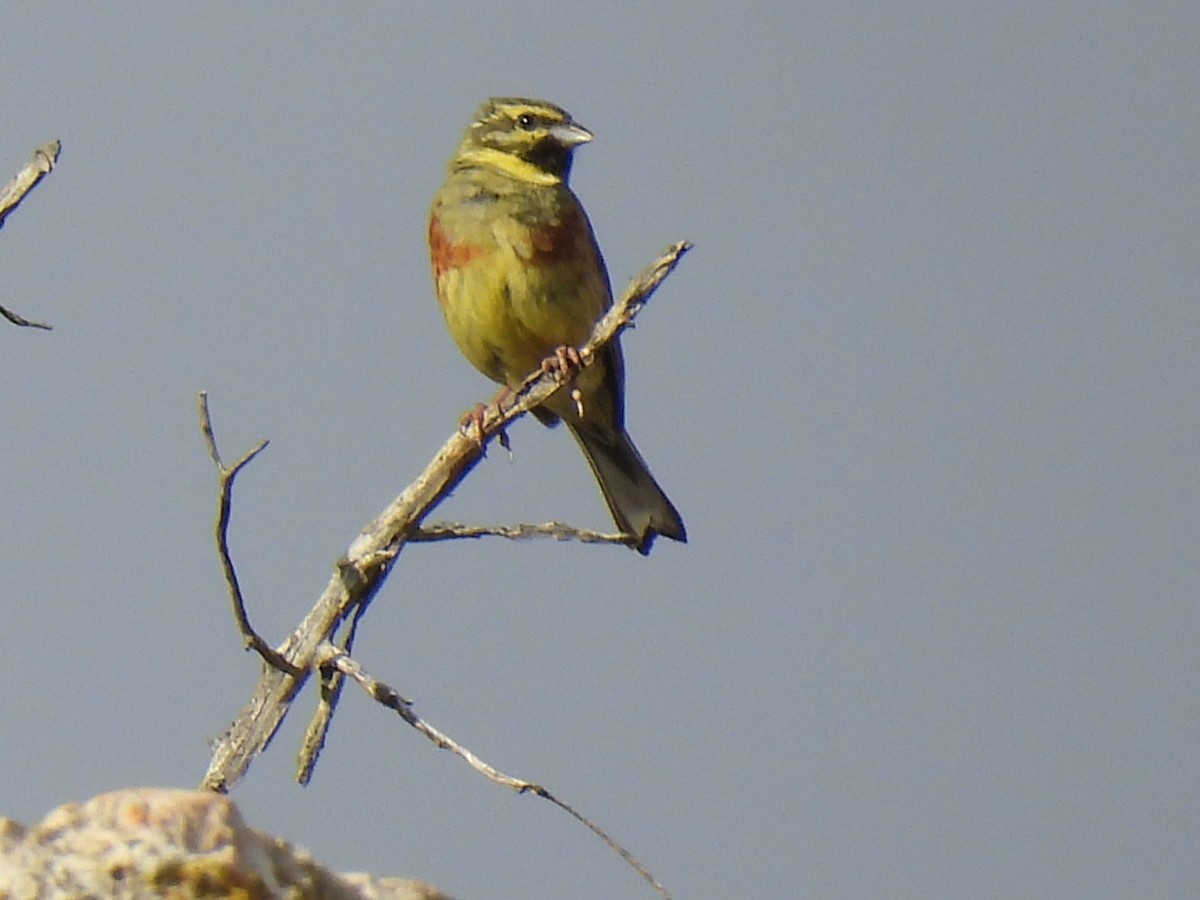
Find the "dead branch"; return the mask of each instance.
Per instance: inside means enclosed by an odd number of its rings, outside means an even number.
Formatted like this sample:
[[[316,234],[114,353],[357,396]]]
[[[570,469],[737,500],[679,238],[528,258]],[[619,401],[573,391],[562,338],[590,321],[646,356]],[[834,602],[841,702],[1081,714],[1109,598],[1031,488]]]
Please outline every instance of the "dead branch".
[[[4,225],[7,216],[19,205],[24,198],[56,165],[61,149],[61,141],[53,140],[36,148],[30,161],[0,189],[0,228]]]
[[[456,741],[424,722],[395,690],[370,676],[350,655],[357,627],[406,542],[498,535],[513,538],[541,535],[592,542],[625,543],[629,536],[602,534],[556,523],[508,528],[438,525],[422,529],[422,520],[455,488],[483,456],[488,443],[496,437],[505,446],[505,425],[542,403],[564,386],[554,371],[532,375],[519,390],[485,409],[478,429],[456,431],[419,476],[374,520],[367,525],[336,564],[329,584],[308,615],[276,651],[251,628],[226,537],[236,475],[267,445],[265,440],[229,467],[221,463],[204,392],[199,393],[200,423],[206,446],[219,474],[220,496],[215,536],[235,616],[246,647],[258,651],[265,665],[252,697],[228,730],[214,742],[212,759],[200,787],[223,793],[235,784],[271,740],[309,676],[317,672],[322,685],[317,709],[309,724],[298,761],[297,780],[307,784],[322,749],[346,678],[353,681],[440,747],[451,750],[491,781],[550,800],[599,836],[667,900],[671,898],[648,870],[629,852],[593,822],[540,785],[503,774]],[[656,262],[636,278],[596,326],[580,353],[583,365],[590,365],[598,351],[625,329],[691,246],[684,242],[670,246]],[[334,636],[348,622],[339,647]]]
[[[54,140],[35,149],[32,159],[0,189],[0,227],[3,227],[8,215],[19,206],[24,197],[54,168],[61,150],[61,142]],[[0,315],[15,325],[46,330],[52,330],[50,325],[23,317],[12,311],[0,306]]]
[[[605,533],[552,521],[539,525],[527,524],[483,526],[449,522],[440,522],[418,528],[410,534],[409,541],[413,543],[424,542],[437,542],[449,540],[493,536],[514,540],[526,540],[538,537],[548,537],[560,541],[574,540],[583,543],[608,543],[629,546],[631,540],[630,536],[622,533]]]
[[[316,604],[277,650],[287,667],[267,665],[249,701],[228,730],[214,742],[212,759],[200,787],[224,793],[241,778],[250,764],[267,746],[308,677],[317,669],[317,651],[351,615],[362,612],[380,588],[398,554],[431,510],[452,491],[482,457],[487,444],[510,422],[541,403],[562,386],[551,371],[530,378],[519,390],[513,392],[501,409],[491,404],[484,412],[479,440],[458,429],[435,455],[424,471],[359,534],[335,566],[330,582]],[[581,355],[587,365],[598,350],[628,326],[646,302],[691,246],[684,241],[670,246],[658,260],[632,281],[620,299],[597,324]],[[318,748],[323,741],[323,730],[310,745]]]
[[[619,855],[666,900],[671,900],[670,895],[642,863],[598,825],[540,784],[516,778],[499,771],[457,741],[428,723],[415,713],[412,701],[405,699],[395,689],[373,677],[355,660],[329,642],[323,642],[318,648],[316,660],[321,669],[335,668],[344,676],[360,686],[372,699],[395,712],[407,723],[426,737],[439,748],[448,750],[462,759],[475,771],[497,784],[514,789],[518,794],[532,793],[556,805],[587,827]]]
[[[268,440],[262,441],[230,466],[223,465],[217,446],[207,402],[207,392],[201,391],[198,395],[198,407],[201,429],[211,459],[218,470],[219,484],[218,514],[214,528],[214,535],[236,622],[242,635],[245,649],[254,649],[270,665],[282,671],[299,674],[297,670],[262,638],[251,625],[228,543],[228,529],[232,508],[232,493],[234,482],[240,471],[268,446]]]

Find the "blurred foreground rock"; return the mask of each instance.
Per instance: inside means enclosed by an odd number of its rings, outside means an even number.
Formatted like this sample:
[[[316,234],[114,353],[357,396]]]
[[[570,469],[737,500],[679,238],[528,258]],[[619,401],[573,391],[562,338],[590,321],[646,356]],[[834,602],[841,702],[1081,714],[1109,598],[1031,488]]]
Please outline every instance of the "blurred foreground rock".
[[[223,795],[197,791],[157,789],[132,789],[101,795],[83,803],[64,804],[32,829],[0,816],[0,900],[64,900],[68,898],[148,898],[239,897],[248,900],[323,898],[330,900],[453,900],[425,883],[400,878],[331,873],[314,861],[307,852],[247,826],[232,801]]]

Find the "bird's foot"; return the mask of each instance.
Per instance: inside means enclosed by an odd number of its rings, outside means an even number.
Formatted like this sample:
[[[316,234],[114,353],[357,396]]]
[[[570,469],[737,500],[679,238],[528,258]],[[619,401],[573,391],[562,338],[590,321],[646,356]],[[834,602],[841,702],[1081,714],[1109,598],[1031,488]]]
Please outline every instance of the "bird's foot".
[[[466,436],[472,439],[482,449],[484,445],[484,421],[487,409],[487,404],[479,403],[461,417],[459,421],[459,429]]]
[[[503,386],[489,404],[479,403],[464,415],[459,422],[460,430],[468,437],[474,440],[481,450],[484,448],[485,438],[484,422],[489,406],[494,407],[497,412],[502,412],[504,404],[513,393],[508,386]],[[503,428],[497,433],[497,438],[501,445],[511,454],[511,448],[507,433]]]
[[[542,361],[542,371],[546,373],[555,372],[561,384],[569,384],[583,367],[583,360],[578,348],[570,345],[561,345],[555,349],[553,354]],[[584,417],[583,394],[578,388],[573,387],[570,394],[580,418]]]
[[[578,348],[568,345],[557,346],[552,355],[543,360],[541,368],[544,373],[555,372],[564,383],[570,381],[583,368],[583,361]]]

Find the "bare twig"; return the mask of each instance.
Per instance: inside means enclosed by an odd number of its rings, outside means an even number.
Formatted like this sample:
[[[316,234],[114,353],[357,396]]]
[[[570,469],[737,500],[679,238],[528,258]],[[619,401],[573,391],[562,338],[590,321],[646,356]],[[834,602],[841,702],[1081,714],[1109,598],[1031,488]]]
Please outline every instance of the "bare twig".
[[[405,721],[441,749],[448,750],[465,761],[472,769],[495,783],[512,789],[520,794],[531,793],[550,801],[583,824],[623,858],[646,881],[666,900],[670,900],[670,896],[664,887],[640,861],[599,826],[568,803],[560,799],[542,785],[508,775],[496,769],[460,743],[428,723],[415,713],[412,701],[404,698],[393,688],[370,675],[357,661],[327,641],[320,644],[315,655],[316,662],[323,669],[333,668],[360,686],[372,699],[395,712]]]
[[[206,391],[198,393],[198,407],[201,430],[211,459],[218,470],[219,482],[219,508],[214,530],[214,536],[226,581],[235,618],[246,649],[254,649],[272,668],[294,675],[299,674],[298,670],[267,643],[251,626],[246,609],[244,599],[228,545],[228,528],[231,514],[233,484],[239,472],[267,447],[268,441],[264,440],[230,466],[225,466],[220,457],[211,423]]]
[[[32,159],[11,179],[0,190],[0,227],[2,227],[8,215],[17,208],[26,195],[54,168],[61,150],[61,142],[54,140],[35,149]],[[0,305],[0,315],[15,325],[46,330],[51,330],[51,325],[26,318]]]
[[[493,404],[484,411],[479,441],[457,429],[418,477],[360,532],[336,567],[326,588],[311,611],[279,648],[279,655],[289,663],[287,670],[277,665],[264,670],[252,696],[228,731],[215,742],[212,759],[202,782],[204,788],[224,792],[237,782],[271,740],[308,676],[316,669],[317,651],[351,615],[360,615],[380,588],[399,553],[426,515],[460,483],[482,457],[486,444],[510,422],[547,399],[562,386],[553,371],[533,376],[499,409]],[[683,241],[669,247],[657,261],[636,278],[596,326],[580,353],[586,365],[598,350],[630,324],[636,314],[691,246]],[[322,741],[325,726],[317,729]]]
[[[2,227],[7,217],[21,202],[24,198],[56,165],[61,149],[61,142],[53,140],[36,148],[30,161],[0,189],[0,227]]]
[[[318,666],[321,678],[320,697],[317,708],[310,721],[298,756],[297,781],[303,785],[309,784],[319,756],[324,746],[345,681],[345,675],[340,671],[324,666]],[[351,654],[358,627],[368,607],[367,602],[355,606],[347,632],[341,644],[341,650]]]
[[[623,533],[605,533],[553,521],[538,525],[527,524],[482,526],[448,522],[440,522],[418,528],[409,535],[410,542],[437,542],[456,539],[496,536],[512,540],[523,540],[538,537],[548,537],[561,541],[575,540],[584,543],[604,543],[629,546],[635,538]]]
[[[15,325],[25,327],[31,327],[44,330],[52,330],[52,326],[48,324],[33,320],[27,319],[12,311],[0,305],[0,315]]]

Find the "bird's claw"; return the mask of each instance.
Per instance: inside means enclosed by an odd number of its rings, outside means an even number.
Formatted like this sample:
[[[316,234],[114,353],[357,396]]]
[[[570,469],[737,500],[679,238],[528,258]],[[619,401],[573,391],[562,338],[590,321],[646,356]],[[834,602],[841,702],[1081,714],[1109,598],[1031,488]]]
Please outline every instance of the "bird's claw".
[[[481,450],[485,447],[485,433],[484,422],[490,404],[479,403],[461,418],[459,424],[460,429],[463,434],[474,441]],[[490,403],[495,409],[498,414],[502,413],[506,402],[513,392],[508,386],[502,386]],[[512,456],[511,445],[506,431],[502,427],[496,435],[497,440]]]
[[[467,437],[473,440],[481,450],[484,446],[484,420],[486,415],[487,405],[480,403],[463,415],[459,422],[459,429]]]
[[[555,373],[560,383],[567,384],[571,383],[584,365],[582,356],[576,347],[569,345],[562,345],[555,348],[554,353],[542,361],[542,373]],[[577,413],[582,419],[584,415],[583,395],[581,391],[576,387],[571,390],[571,397],[575,405]]]
[[[555,348],[554,353],[543,361],[542,368],[543,373],[555,372],[563,382],[571,380],[583,366],[583,360],[578,348],[568,345],[562,345]]]

